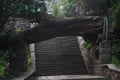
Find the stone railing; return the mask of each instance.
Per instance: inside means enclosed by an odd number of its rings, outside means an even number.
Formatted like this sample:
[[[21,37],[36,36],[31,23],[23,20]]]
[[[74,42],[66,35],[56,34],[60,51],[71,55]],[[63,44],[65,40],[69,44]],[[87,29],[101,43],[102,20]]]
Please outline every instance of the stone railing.
[[[101,75],[105,75],[106,76],[111,80],[120,80],[120,69],[119,69],[113,64],[103,64],[105,65],[101,65],[102,70],[101,74],[102,73]]]

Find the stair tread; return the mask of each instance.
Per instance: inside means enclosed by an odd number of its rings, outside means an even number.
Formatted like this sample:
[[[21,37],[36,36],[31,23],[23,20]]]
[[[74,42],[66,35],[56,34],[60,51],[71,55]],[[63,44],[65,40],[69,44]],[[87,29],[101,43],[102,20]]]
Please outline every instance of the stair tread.
[[[78,75],[83,74],[87,74],[88,72],[82,56],[79,47],[77,40],[77,38],[72,36],[73,37],[59,37],[49,40],[38,43],[37,44],[35,50],[36,48],[36,75],[40,76],[43,75],[41,76],[52,75],[66,75],[71,74],[69,75],[75,74],[73,75],[80,74]]]
[[[39,76],[38,75],[37,80],[72,80],[70,79],[75,80],[77,79],[82,80],[80,79],[85,80],[91,79],[89,80],[96,79],[105,79],[105,77],[104,76],[90,75],[60,75],[58,76]]]

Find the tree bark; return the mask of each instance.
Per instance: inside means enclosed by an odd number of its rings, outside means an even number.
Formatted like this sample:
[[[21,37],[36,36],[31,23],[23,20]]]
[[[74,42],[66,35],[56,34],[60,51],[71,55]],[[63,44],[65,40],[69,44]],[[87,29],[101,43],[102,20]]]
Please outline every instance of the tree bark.
[[[62,19],[58,19],[54,17],[49,16],[48,14],[47,16],[45,15],[39,17],[37,14],[36,19],[36,20],[39,24],[39,25],[35,27],[28,30],[24,31],[20,34],[24,35],[20,38],[24,41],[23,42],[28,44],[37,42],[47,40],[55,37],[64,36],[82,36],[86,38],[88,41],[89,39],[90,38],[94,43],[93,39],[94,40],[96,39],[98,34],[102,32],[103,20],[103,18],[97,17],[89,17],[73,18]],[[16,44],[20,42],[19,38],[15,39],[15,38],[12,39],[8,36],[1,36],[0,39],[0,49],[5,48],[9,48],[11,44],[12,45]]]
[[[46,15],[41,15],[41,17],[39,17],[35,20],[39,23],[39,25],[31,29],[27,30],[23,32],[24,36],[24,38],[23,36],[25,42],[28,43],[28,44],[37,42],[47,40],[55,37],[64,36],[82,36],[87,38],[88,36],[88,40],[93,37],[93,38],[97,38],[94,36],[96,36],[101,33],[102,33],[103,22],[103,18],[99,17],[92,16],[90,17],[91,16],[86,16],[79,18],[75,18],[59,19],[51,16],[44,14]]]

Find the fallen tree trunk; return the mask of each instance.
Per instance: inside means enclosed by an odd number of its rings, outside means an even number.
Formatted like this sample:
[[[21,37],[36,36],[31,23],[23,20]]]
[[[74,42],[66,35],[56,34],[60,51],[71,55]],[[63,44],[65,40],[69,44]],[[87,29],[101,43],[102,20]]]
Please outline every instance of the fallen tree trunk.
[[[46,18],[46,16],[39,16],[42,18],[37,19],[37,21],[39,24],[39,25],[35,27],[28,30],[24,31],[20,34],[24,35],[20,38],[11,38],[8,36],[1,36],[0,39],[0,49],[5,48],[7,49],[8,48],[12,45],[16,44],[20,42],[22,40],[23,40],[25,44],[26,43],[28,44],[37,42],[47,40],[55,37],[64,36],[81,36],[86,37],[89,41],[89,38],[94,41],[97,38],[98,34],[102,32],[103,20],[102,18],[89,17],[77,18],[62,19],[58,19],[53,17],[49,17],[48,14]]]
[[[79,18],[74,18],[60,19],[53,17],[52,17],[48,15],[40,15],[43,17],[40,17],[40,20],[38,17],[37,21],[40,25],[37,26],[29,30],[23,32],[24,36],[24,41],[28,43],[28,44],[31,43],[47,40],[55,37],[62,36],[81,36],[86,37],[86,34],[88,37],[88,35],[94,38],[100,33],[102,33],[103,22],[103,18],[93,16],[91,17],[87,16]]]

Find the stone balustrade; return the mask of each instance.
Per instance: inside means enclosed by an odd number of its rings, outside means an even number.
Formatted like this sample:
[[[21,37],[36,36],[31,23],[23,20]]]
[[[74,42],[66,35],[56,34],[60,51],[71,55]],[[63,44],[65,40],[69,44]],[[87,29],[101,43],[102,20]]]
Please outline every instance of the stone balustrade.
[[[100,75],[104,75],[108,77],[109,79],[114,80],[120,80],[120,69],[119,69],[113,64],[103,64],[105,65],[101,65],[101,69],[102,69],[101,73],[103,73]]]

